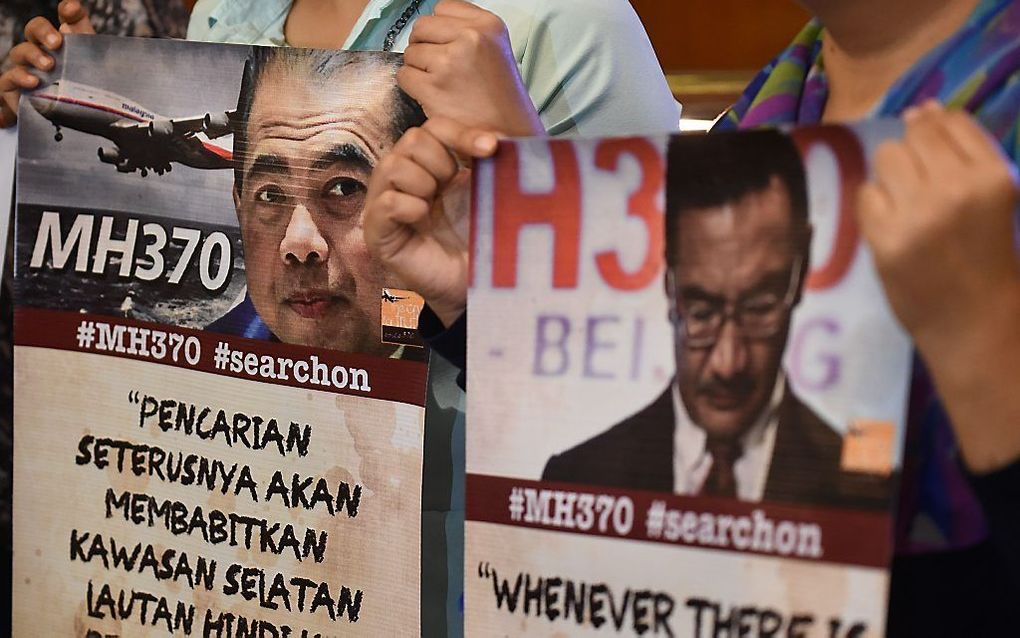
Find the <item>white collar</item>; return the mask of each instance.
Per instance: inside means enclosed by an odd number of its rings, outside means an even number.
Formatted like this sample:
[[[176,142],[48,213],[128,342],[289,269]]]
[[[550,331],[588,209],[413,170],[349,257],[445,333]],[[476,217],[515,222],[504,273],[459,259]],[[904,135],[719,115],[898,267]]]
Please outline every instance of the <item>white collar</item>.
[[[785,372],[780,368],[769,402],[755,420],[751,427],[741,436],[742,455],[735,464],[738,495],[742,500],[761,500],[773,451],[778,420],[778,409],[786,389]],[[671,390],[675,419],[674,444],[674,492],[681,494],[695,494],[699,492],[711,466],[712,459],[706,448],[706,431],[692,420],[682,401],[675,378]]]

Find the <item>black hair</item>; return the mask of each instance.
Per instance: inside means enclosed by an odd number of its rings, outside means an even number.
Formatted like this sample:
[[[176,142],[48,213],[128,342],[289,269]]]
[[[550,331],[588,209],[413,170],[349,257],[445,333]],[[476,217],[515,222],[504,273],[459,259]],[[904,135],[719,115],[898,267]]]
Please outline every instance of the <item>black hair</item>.
[[[809,223],[807,185],[802,159],[792,139],[781,131],[770,129],[763,130],[674,136],[669,142],[666,205],[666,255],[668,263],[676,263],[677,219],[687,211],[719,206],[738,201],[747,195],[767,190],[773,177],[779,177],[790,197],[792,219],[795,226],[807,227]]]
[[[391,123],[393,139],[397,139],[408,129],[422,124],[426,118],[421,106],[400,89],[395,80],[396,71],[402,64],[402,56],[379,52],[355,52],[339,50],[317,50],[280,47],[252,46],[246,60],[235,114],[232,118],[235,180],[235,188],[240,190],[243,180],[243,159],[247,153],[248,133],[248,121],[255,98],[266,70],[273,65],[282,65],[285,73],[305,73],[326,81],[353,66],[363,66],[368,68],[356,72],[378,72],[380,68],[387,71],[393,79],[393,93]]]

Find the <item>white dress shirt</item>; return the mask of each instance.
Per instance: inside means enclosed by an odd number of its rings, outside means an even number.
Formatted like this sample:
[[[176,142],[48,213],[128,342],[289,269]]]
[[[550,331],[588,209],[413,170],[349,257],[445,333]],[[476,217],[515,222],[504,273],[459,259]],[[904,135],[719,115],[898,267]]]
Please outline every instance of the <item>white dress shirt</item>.
[[[785,392],[785,375],[780,371],[769,402],[750,428],[741,438],[742,454],[734,464],[737,493],[739,500],[758,502],[762,500],[773,454],[778,421],[777,409]],[[712,466],[712,456],[706,448],[707,435],[704,429],[693,422],[682,402],[677,384],[673,382],[672,391],[675,417],[674,448],[674,490],[677,494],[694,495],[700,492]]]

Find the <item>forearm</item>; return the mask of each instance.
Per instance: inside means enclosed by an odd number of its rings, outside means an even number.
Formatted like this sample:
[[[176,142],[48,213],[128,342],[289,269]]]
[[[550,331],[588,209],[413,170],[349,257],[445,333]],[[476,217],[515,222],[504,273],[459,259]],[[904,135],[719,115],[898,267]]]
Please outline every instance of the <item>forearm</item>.
[[[1020,460],[1020,280],[988,303],[986,309],[967,331],[960,331],[951,338],[930,338],[916,334],[918,348],[930,371],[952,422],[963,460],[972,472],[980,474],[996,471]]]

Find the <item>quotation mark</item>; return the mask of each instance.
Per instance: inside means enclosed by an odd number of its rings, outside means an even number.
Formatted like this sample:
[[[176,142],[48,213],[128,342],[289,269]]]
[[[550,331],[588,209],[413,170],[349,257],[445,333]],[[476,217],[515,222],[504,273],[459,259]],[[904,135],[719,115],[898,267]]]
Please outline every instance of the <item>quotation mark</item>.
[[[140,394],[138,390],[133,390],[129,392],[128,399],[129,403],[132,403],[136,404],[140,403]]]
[[[649,538],[661,538],[664,525],[666,510],[666,505],[665,501],[658,500],[653,502],[647,513],[646,522],[647,534]]]
[[[494,575],[494,571],[491,567],[490,563],[484,561],[479,563],[478,568],[478,574],[479,578],[488,578]]]
[[[217,370],[223,370],[227,368],[230,361],[231,350],[229,344],[221,341],[218,344],[214,352],[214,365]]]
[[[92,346],[95,340],[96,330],[94,321],[82,321],[77,330],[77,344],[80,349],[91,349]]]
[[[525,507],[525,500],[523,488],[517,487],[513,487],[509,496],[509,508],[510,516],[512,521],[521,521]]]

